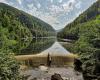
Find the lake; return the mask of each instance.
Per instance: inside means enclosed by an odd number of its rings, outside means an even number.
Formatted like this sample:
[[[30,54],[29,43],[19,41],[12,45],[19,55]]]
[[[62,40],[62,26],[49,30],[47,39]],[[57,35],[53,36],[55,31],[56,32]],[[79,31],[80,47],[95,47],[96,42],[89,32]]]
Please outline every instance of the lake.
[[[48,61],[48,54],[50,57],[52,62],[51,63],[52,66],[60,66],[58,67],[63,66],[65,66],[72,65],[74,60],[75,55],[72,54],[63,47],[56,39],[57,38],[40,38],[36,39],[33,39],[27,47],[19,51],[21,52],[17,53],[16,59],[23,63],[25,65],[33,67],[37,66],[44,65],[46,66]]]

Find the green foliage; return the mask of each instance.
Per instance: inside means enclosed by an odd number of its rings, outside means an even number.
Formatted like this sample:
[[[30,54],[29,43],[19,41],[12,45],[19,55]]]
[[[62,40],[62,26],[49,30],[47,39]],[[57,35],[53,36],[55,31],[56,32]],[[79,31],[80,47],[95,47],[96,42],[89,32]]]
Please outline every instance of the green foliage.
[[[21,80],[20,76],[19,75],[19,65],[14,58],[14,55],[10,53],[9,55],[8,53],[10,52],[4,51],[6,52],[0,52],[0,80]]]
[[[73,46],[73,50],[71,50],[75,53],[79,53],[80,57],[80,59],[81,59],[83,63],[83,67],[84,71],[89,71],[87,73],[90,75],[94,75],[93,71],[97,70],[96,69],[95,66],[96,68],[96,64],[95,63],[99,61],[100,61],[99,57],[100,57],[99,55],[97,56],[96,57],[97,53],[100,54],[98,51],[100,51],[100,43],[99,45],[100,41],[100,20],[96,19],[83,23],[81,24],[83,25],[79,24],[80,26],[77,25],[76,27],[78,27],[78,37],[79,37],[75,42]],[[92,69],[93,68],[95,69]]]
[[[28,28],[21,25],[21,23],[17,21],[17,20],[13,18],[13,19],[10,17],[5,13],[1,15],[3,16],[0,17],[1,21],[0,28],[0,42],[1,46],[0,44],[0,50],[7,50],[11,49],[12,51],[16,52],[21,49],[26,47],[28,45],[32,38],[32,35]],[[26,42],[26,43],[22,44],[24,43],[21,43],[26,41],[23,39],[27,39]]]

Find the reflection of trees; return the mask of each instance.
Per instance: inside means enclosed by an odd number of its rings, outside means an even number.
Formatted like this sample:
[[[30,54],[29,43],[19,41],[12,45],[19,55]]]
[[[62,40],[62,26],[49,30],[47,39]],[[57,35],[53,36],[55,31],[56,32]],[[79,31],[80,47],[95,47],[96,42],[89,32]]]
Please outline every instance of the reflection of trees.
[[[26,48],[21,50],[20,53],[17,54],[32,54],[39,53],[44,50],[47,49],[54,43],[55,39],[48,39],[44,38],[46,39],[41,38],[37,39],[33,39],[29,46]]]

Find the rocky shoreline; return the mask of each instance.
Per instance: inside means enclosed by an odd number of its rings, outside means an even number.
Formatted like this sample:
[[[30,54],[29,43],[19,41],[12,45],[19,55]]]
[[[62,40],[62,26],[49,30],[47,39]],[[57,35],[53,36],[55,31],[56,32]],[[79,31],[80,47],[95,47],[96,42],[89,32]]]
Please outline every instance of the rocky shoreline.
[[[83,80],[83,78],[82,73],[78,72],[77,72],[72,68],[74,67],[53,67],[49,68],[45,66],[39,66],[39,68],[29,69],[21,71],[21,75],[24,75],[27,79],[25,80],[56,80],[52,78],[55,78],[57,75],[59,79],[55,79],[58,80]]]

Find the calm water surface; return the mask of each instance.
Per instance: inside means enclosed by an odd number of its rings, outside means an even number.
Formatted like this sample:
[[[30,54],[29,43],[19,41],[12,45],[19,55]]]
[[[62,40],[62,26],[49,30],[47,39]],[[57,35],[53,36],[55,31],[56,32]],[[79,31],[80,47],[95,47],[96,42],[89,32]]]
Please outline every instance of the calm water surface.
[[[55,40],[57,39],[52,38],[54,39],[50,38],[51,39],[47,38],[41,38],[43,39],[39,38],[41,39],[33,39],[29,45],[29,46],[21,50],[18,54],[22,55],[26,55],[39,54],[49,54],[47,53],[54,55],[63,55],[70,54],[70,52],[69,52],[57,41]]]
[[[48,61],[47,62],[48,58],[48,53],[51,58],[51,65],[62,66],[71,64],[72,66],[73,60],[75,58],[66,56],[71,54],[70,53],[70,52],[65,49],[56,39],[48,38],[49,39],[45,38],[40,39],[42,38],[38,39],[33,39],[29,46],[21,50],[19,54],[18,52],[18,56],[17,59],[23,62],[23,64],[30,66],[34,66],[47,65]]]

